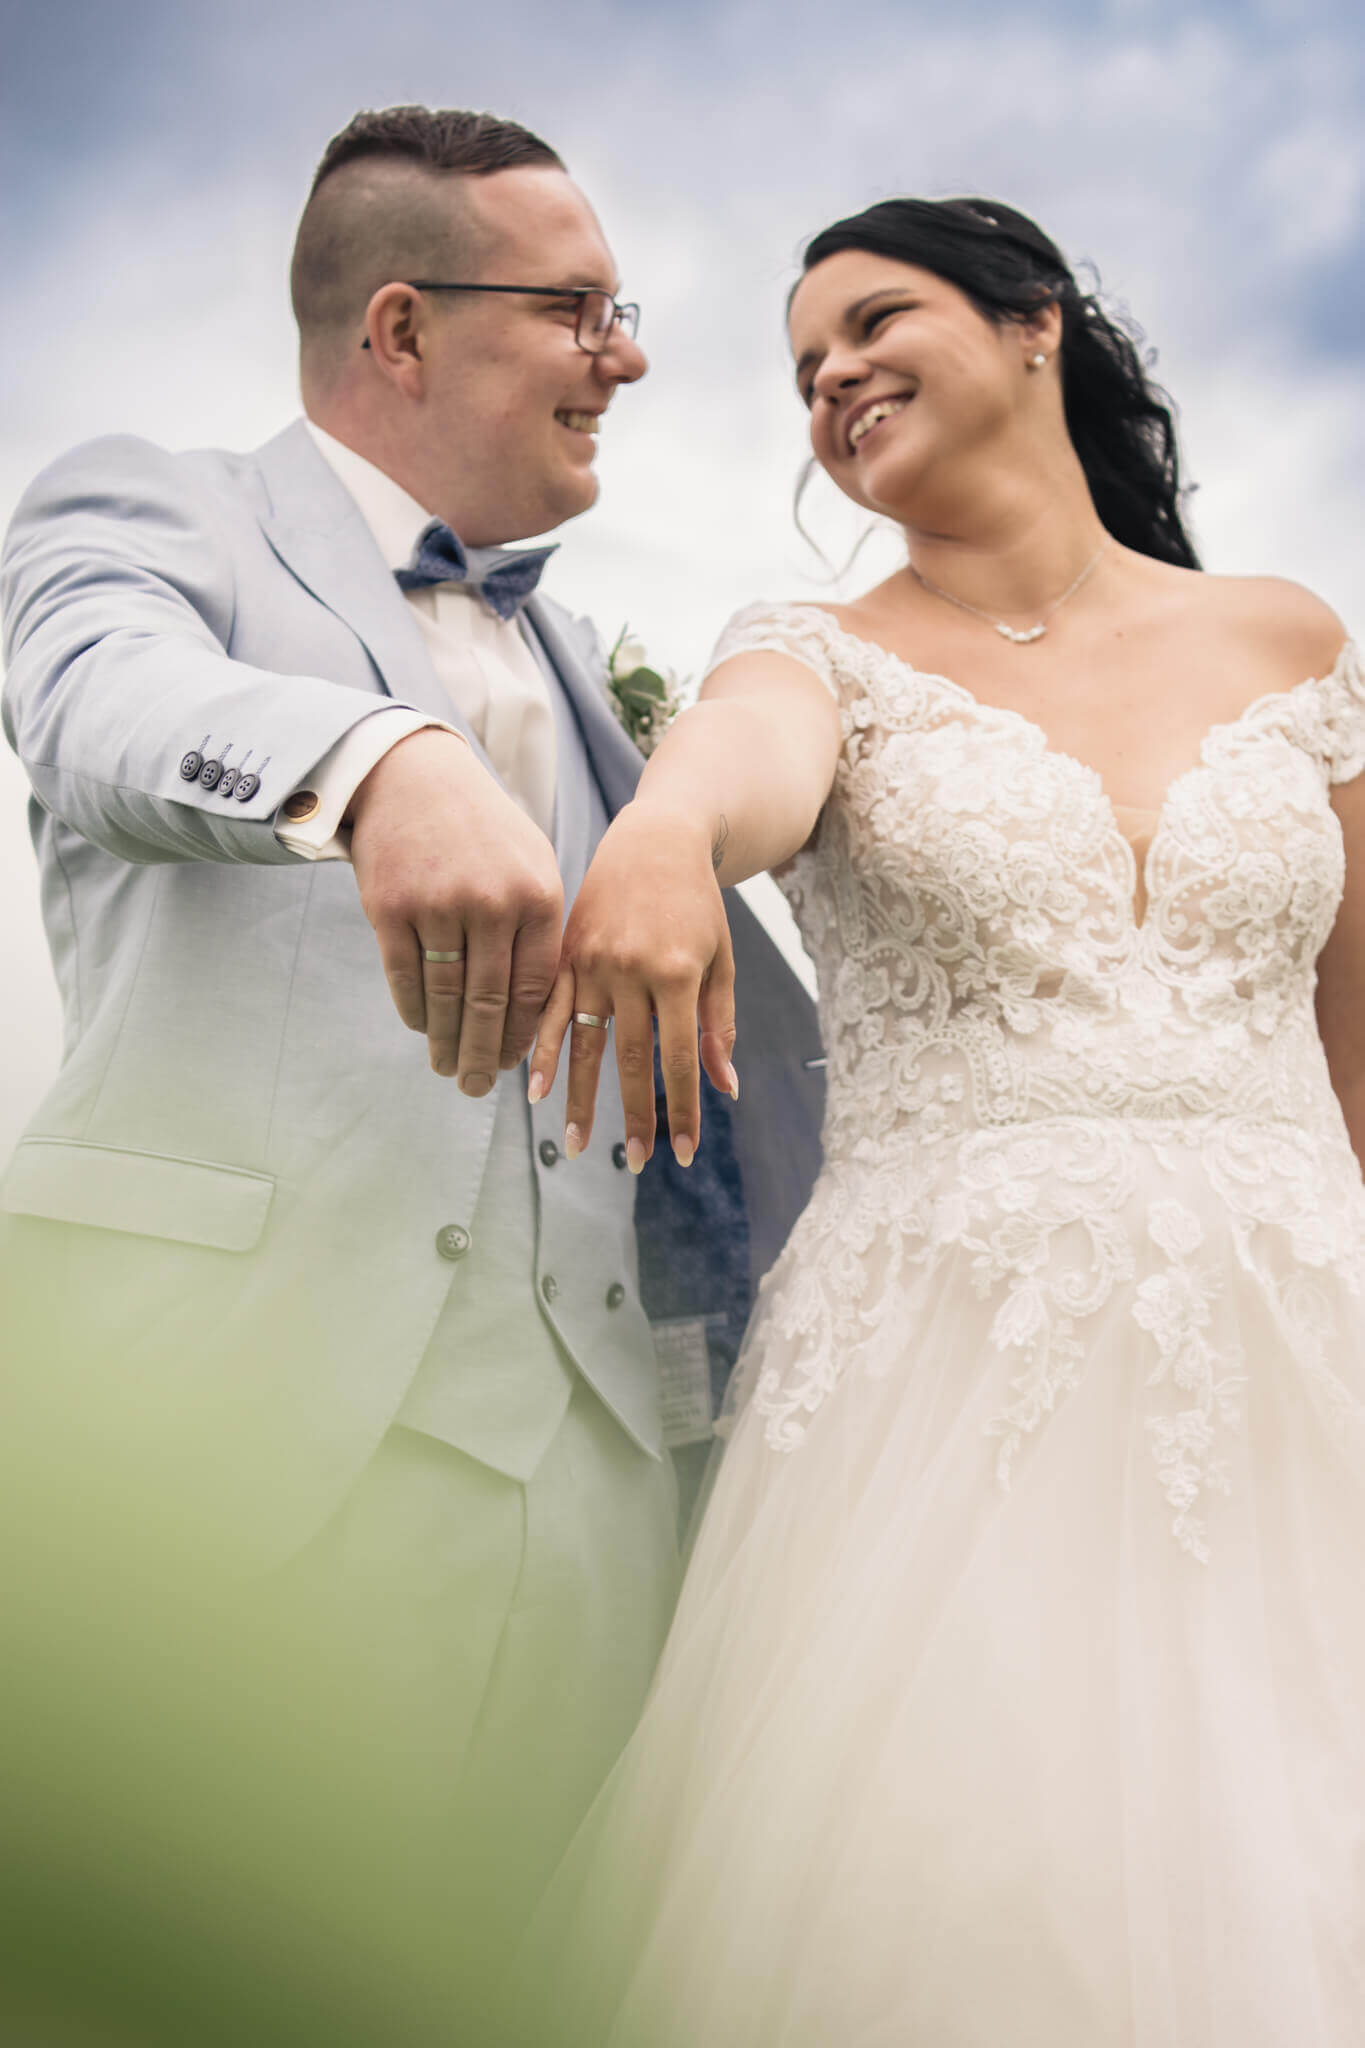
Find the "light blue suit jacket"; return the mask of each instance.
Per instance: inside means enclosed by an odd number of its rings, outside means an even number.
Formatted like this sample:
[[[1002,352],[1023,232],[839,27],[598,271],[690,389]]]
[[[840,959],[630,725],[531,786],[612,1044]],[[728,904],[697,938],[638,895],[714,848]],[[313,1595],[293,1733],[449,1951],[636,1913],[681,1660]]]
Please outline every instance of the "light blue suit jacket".
[[[5,730],[29,771],[44,912],[66,1017],[62,1070],[16,1151],[0,1199],[8,1218],[78,1230],[89,1249],[87,1300],[53,1305],[55,1347],[90,1375],[150,1371],[169,1439],[202,1441],[229,1515],[253,1514],[263,1553],[294,1547],[324,1521],[402,1404],[459,1268],[447,1254],[472,1225],[496,1110],[430,1074],[421,1047],[396,1019],[350,870],[342,863],[302,863],[274,837],[276,808],[381,695],[452,718],[418,630],[354,503],[298,422],[255,454],[169,453],[130,438],[94,442],[63,458],[33,484],[13,521],[0,578],[7,642]],[[621,1169],[619,1102],[604,1086],[600,1136],[570,1172],[549,1157],[563,1130],[562,1079],[529,1128],[540,1210],[533,1279],[558,1342],[628,1433],[648,1452],[660,1447],[657,1372],[638,1293],[630,1176]],[[810,1002],[755,921],[735,905],[745,1096],[734,1132],[761,1270],[803,1206],[818,1162],[818,1043]],[[532,599],[526,614],[561,683],[584,749],[559,789],[557,851],[570,900],[592,855],[590,808],[572,773],[592,773],[611,813],[632,795],[641,760],[606,704],[596,633],[547,600]],[[223,759],[260,779],[248,802],[181,776],[188,752]],[[262,1445],[280,1460],[278,1488],[263,1479]],[[10,1259],[27,1255],[12,1225]]]

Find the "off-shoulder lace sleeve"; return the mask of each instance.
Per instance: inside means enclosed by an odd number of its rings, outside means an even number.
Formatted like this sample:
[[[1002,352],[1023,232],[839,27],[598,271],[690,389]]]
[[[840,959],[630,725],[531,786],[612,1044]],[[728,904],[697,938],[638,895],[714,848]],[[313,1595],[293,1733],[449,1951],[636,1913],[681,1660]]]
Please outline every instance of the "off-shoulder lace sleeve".
[[[831,630],[832,622],[818,607],[788,604],[756,603],[738,610],[725,626],[706,666],[707,675],[732,656],[753,652],[770,652],[789,656],[811,669],[838,702],[841,694]]]
[[[1348,640],[1343,646],[1331,671],[1286,691],[1273,692],[1255,702],[1227,731],[1234,734],[1277,731],[1320,763],[1330,783],[1351,781],[1365,769],[1365,674],[1357,644]]]
[[[1353,640],[1346,642],[1331,673],[1317,682],[1315,690],[1322,729],[1322,752],[1333,783],[1353,780],[1365,767],[1365,679],[1360,652]]]

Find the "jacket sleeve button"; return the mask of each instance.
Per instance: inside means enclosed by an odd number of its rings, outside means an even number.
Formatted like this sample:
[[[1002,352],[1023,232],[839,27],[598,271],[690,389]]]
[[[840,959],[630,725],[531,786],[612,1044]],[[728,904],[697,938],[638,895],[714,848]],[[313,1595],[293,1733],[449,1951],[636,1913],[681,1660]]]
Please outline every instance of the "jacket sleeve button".
[[[556,1142],[548,1138],[541,1141],[538,1147],[539,1157],[543,1165],[547,1167],[553,1167],[557,1162],[560,1155]]]
[[[252,773],[243,774],[237,785],[235,792],[236,800],[243,803],[249,802],[254,797],[260,786],[260,778]]]
[[[197,750],[190,750],[182,758],[179,765],[179,773],[182,779],[191,782],[197,780],[204,764],[202,755]]]
[[[606,1306],[609,1310],[617,1309],[624,1303],[626,1296],[626,1290],[623,1284],[619,1282],[614,1282],[608,1287],[605,1298]]]
[[[218,795],[225,800],[230,798],[240,778],[240,771],[234,767],[229,767],[224,770],[218,786]]]
[[[223,774],[223,764],[221,760],[210,759],[204,761],[199,772],[198,780],[205,790],[211,791],[216,788]]]
[[[457,1262],[467,1254],[472,1242],[470,1232],[464,1227],[457,1224],[451,1224],[443,1227],[436,1233],[435,1245],[439,1255],[447,1261]]]

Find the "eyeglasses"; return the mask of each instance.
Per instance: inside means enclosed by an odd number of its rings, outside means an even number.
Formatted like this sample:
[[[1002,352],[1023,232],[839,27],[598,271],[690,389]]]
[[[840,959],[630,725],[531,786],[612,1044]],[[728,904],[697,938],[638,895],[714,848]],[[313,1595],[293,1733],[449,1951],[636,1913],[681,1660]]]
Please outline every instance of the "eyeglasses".
[[[599,288],[562,288],[488,284],[450,283],[425,280],[406,281],[409,290],[528,295],[578,302],[575,337],[578,347],[591,354],[602,354],[618,328],[628,338],[633,339],[638,331],[639,307],[634,303],[617,303],[611,294]],[[363,349],[370,346],[368,337],[362,344]]]

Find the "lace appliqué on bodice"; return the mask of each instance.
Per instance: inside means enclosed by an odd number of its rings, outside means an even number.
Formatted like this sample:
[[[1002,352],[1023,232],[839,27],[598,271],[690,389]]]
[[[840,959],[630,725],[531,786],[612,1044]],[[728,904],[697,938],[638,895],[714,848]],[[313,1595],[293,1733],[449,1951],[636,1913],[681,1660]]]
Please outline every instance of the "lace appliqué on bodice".
[[[816,837],[779,876],[816,969],[829,1079],[824,1168],[809,1207],[765,1286],[754,1398],[774,1447],[795,1448],[813,1411],[851,1367],[887,1373],[916,1341],[901,1304],[912,1271],[963,1259],[974,1296],[994,1305],[989,1343],[1014,1361],[1008,1398],[989,1421],[1004,1485],[1026,1441],[1077,1382],[1121,1287],[1148,1357],[1146,1428],[1179,1543],[1205,1556],[1207,1497],[1228,1485],[1223,1448],[1242,1417],[1244,1357],[1219,1301],[1221,1263],[1254,1272],[1305,1376],[1341,1426],[1361,1427],[1360,1406],[1321,1363],[1333,1297],[1311,1279],[1328,1268],[1352,1292],[1365,1280],[1365,1198],[1315,1026],[1315,963],[1340,904],[1345,859],[1328,787],[1365,766],[1365,680],[1349,643],[1330,675],[1261,699],[1204,738],[1200,758],[1168,790],[1144,860],[1145,914],[1136,914],[1137,864],[1096,770],[1052,748],[1034,722],[849,635],[818,607],[751,607],[731,620],[711,663],[756,649],[788,654],[815,672],[839,702],[844,746]]]

